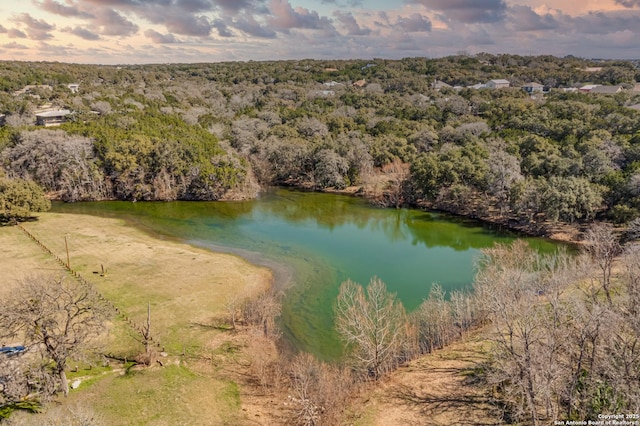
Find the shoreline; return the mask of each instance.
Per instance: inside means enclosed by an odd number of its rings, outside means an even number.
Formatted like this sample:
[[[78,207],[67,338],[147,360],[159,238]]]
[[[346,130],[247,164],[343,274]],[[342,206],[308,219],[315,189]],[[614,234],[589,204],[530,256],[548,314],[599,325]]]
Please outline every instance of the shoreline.
[[[580,223],[572,224],[560,222],[537,222],[523,223],[512,217],[504,217],[493,215],[466,214],[462,212],[457,212],[435,207],[432,202],[422,201],[415,204],[403,203],[400,207],[420,210],[426,212],[444,214],[463,219],[474,221],[484,226],[499,227],[512,232],[521,234],[524,236],[545,238],[553,241],[565,243],[577,246],[582,246],[583,242],[580,236],[589,225]],[[261,193],[273,188],[280,187],[305,192],[313,192],[333,194],[361,198],[375,206],[374,200],[366,195],[363,186],[350,186],[343,189],[327,188],[319,190],[307,187],[294,185],[284,186],[271,186],[261,188],[254,199],[259,197]],[[252,262],[260,257],[259,253],[254,253],[240,249],[236,249],[214,244],[195,244],[200,247],[212,247],[214,252],[219,252],[231,254],[235,254]],[[241,199],[229,198],[216,201],[222,203],[237,201]],[[102,200],[85,200],[90,202],[109,201],[127,201],[116,199],[106,199]],[[48,194],[51,201],[65,202],[50,194]],[[264,264],[256,263],[258,265],[269,267],[270,261]],[[382,208],[387,209],[396,208],[391,206],[378,206]],[[176,239],[176,241],[184,241],[191,244],[185,240]],[[160,200],[147,200],[153,202]],[[174,201],[184,201],[182,200],[170,200]]]
[[[66,258],[65,242],[68,236],[68,247],[72,268],[94,284],[109,299],[113,301],[131,317],[145,316],[146,302],[142,303],[141,298],[149,298],[157,304],[159,309],[167,309],[167,322],[171,316],[183,322],[197,319],[203,323],[211,314],[224,313],[225,298],[237,293],[256,294],[273,285],[276,272],[272,269],[252,262],[242,256],[231,252],[215,251],[183,240],[158,237],[125,220],[80,214],[51,212],[38,214],[39,220],[22,224],[59,258]],[[39,247],[12,228],[6,228],[0,235],[12,248],[0,262],[0,268],[9,272],[0,277],[0,282],[5,290],[10,289],[16,282],[32,273],[34,269],[55,265],[54,271],[63,271]],[[179,306],[191,306],[203,311],[196,314]],[[287,275],[279,268],[278,277],[283,284]],[[105,272],[104,276],[97,275],[103,265]]]
[[[201,248],[214,253],[219,253],[236,256],[253,265],[269,269],[272,274],[272,288],[278,292],[285,291],[293,286],[293,281],[295,274],[294,268],[281,262],[278,262],[258,252],[211,243],[207,243],[196,240],[183,240],[183,242],[197,248]]]
[[[557,242],[566,243],[578,247],[582,246],[583,242],[580,236],[583,232],[583,228],[589,224],[571,224],[559,222],[555,223],[550,222],[532,223],[515,223],[516,219],[509,217],[502,217],[487,215],[466,214],[437,208],[432,203],[424,202],[413,204],[405,203],[400,207],[415,209],[430,213],[444,214],[459,218],[476,222],[484,226],[494,227],[498,227],[511,232],[522,234],[523,236],[544,238]],[[359,197],[371,202],[373,200],[364,195],[362,186],[353,186],[339,190],[331,188],[320,191],[326,193],[338,194],[348,196]],[[301,190],[307,190],[304,188],[297,188]],[[394,208],[392,207],[380,207],[383,208]]]

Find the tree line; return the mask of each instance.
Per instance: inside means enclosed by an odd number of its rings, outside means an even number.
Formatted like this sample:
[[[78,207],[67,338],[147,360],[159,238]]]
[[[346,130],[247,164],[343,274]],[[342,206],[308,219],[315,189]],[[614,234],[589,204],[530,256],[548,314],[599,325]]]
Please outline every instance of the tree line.
[[[518,223],[550,221],[575,222],[601,218],[623,223],[639,216],[639,175],[640,113],[627,107],[640,102],[640,94],[627,90],[612,96],[586,93],[568,93],[559,89],[584,82],[622,85],[631,89],[639,76],[633,63],[621,61],[595,62],[577,58],[528,57],[482,54],[435,59],[409,58],[401,60],[345,61],[277,61],[273,62],[128,66],[122,67],[52,64],[50,68],[13,62],[2,63],[4,75],[23,75],[0,92],[0,108],[7,116],[7,124],[0,132],[1,165],[9,177],[32,180],[60,199],[70,201],[109,199],[138,200],[211,200],[254,197],[260,185],[290,185],[319,190],[360,186],[364,195],[381,205],[421,205],[477,217],[495,217]],[[548,94],[533,98],[517,87],[499,90],[432,88],[434,79],[460,85],[508,76],[515,86],[534,79],[552,87]],[[34,128],[34,110],[43,102],[75,111],[69,122],[54,131]],[[24,84],[49,84],[52,89],[34,88],[31,93],[13,95],[11,89]],[[71,93],[65,85],[69,79],[81,85],[78,93]],[[353,81],[364,78],[368,84],[362,88],[350,86]]]

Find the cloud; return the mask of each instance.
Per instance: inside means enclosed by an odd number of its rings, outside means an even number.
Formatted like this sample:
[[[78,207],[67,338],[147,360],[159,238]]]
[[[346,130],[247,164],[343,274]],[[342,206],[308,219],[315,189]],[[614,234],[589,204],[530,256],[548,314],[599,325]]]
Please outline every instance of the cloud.
[[[625,7],[628,8],[640,7],[640,0],[615,0],[615,3]]]
[[[233,26],[238,29],[249,35],[261,38],[274,38],[277,36],[276,32],[269,28],[265,27],[255,20],[256,19],[252,15],[244,13],[236,17],[233,22]]]
[[[379,0],[40,0],[11,0],[11,9],[18,14],[0,21],[0,43],[29,39],[49,42],[29,45],[31,50],[15,50],[13,54],[35,59],[68,60],[109,63],[172,62],[211,60],[288,59],[310,57],[323,58],[442,56],[465,50],[469,52],[552,54],[592,57],[640,57],[640,6],[640,0],[588,0],[581,2],[566,0],[403,0],[383,2]],[[90,47],[82,47],[81,40],[92,40]]]
[[[161,44],[170,44],[179,42],[173,34],[162,34],[152,29],[147,29],[144,33],[145,36],[151,39],[154,43]]]
[[[138,32],[139,27],[134,22],[130,21],[114,10],[112,9],[99,9],[96,12],[95,20],[94,18],[92,24],[99,28],[99,33],[103,35],[112,36],[119,36],[123,37],[132,35]]]
[[[329,18],[320,16],[317,12],[300,7],[293,9],[288,0],[271,0],[269,5],[271,12],[271,16],[267,19],[267,23],[274,28],[285,33],[294,28],[305,29],[324,29],[333,28],[332,24]]]
[[[630,11],[614,11],[606,12],[600,11],[598,12],[591,12],[587,14],[573,17],[567,15],[563,15],[559,18],[563,23],[563,29],[571,30],[583,34],[606,34],[628,30],[640,35],[639,33],[640,27],[640,13],[634,13]]]
[[[226,24],[223,20],[218,19],[213,21],[212,26],[216,29],[219,36],[222,37],[233,37],[234,35],[229,29]]]
[[[223,9],[228,11],[237,12],[243,9],[253,9],[253,2],[250,0],[214,0],[214,3],[219,6]]]
[[[347,32],[347,35],[354,36],[365,36],[371,34],[371,29],[365,28],[359,25],[354,17],[351,12],[334,11],[334,16],[336,19]]]
[[[333,4],[340,8],[355,7],[362,6],[364,1],[360,0],[349,0],[342,2],[344,1],[332,0],[322,0],[321,3],[324,4]]]
[[[392,21],[392,17],[390,17],[388,13],[384,11],[379,11],[376,16],[381,20],[376,20],[374,23],[377,27],[389,29],[392,31],[397,32],[405,37],[405,33],[421,33],[430,32],[432,29],[432,23],[430,19],[419,13],[413,13],[408,16],[399,16],[395,17],[395,21]]]
[[[205,37],[209,36],[213,28],[212,24],[206,16],[198,16],[187,14],[179,15],[166,15],[153,20],[154,23],[163,24],[170,32],[182,35]]]
[[[510,26],[516,31],[534,31],[555,29],[558,28],[559,24],[553,15],[549,14],[540,15],[528,6],[515,5],[509,8],[509,14]]]
[[[432,28],[432,24],[430,20],[422,15],[417,13],[415,13],[408,17],[399,17],[397,23],[398,26],[405,31],[410,33],[413,32],[430,32]]]
[[[3,48],[7,49],[11,49],[24,50],[29,49],[28,46],[23,45],[15,42],[10,42],[12,43],[7,43],[2,45]]]
[[[36,19],[27,13],[23,13],[12,18],[13,21],[26,27],[26,32],[29,38],[33,40],[44,40],[54,38],[49,32],[55,29],[55,25],[50,24],[42,19]]]
[[[12,28],[7,31],[7,33],[9,38],[28,38],[27,34],[20,30],[16,28]]]
[[[192,13],[198,13],[202,12],[209,11],[213,8],[213,3],[209,0],[177,0],[175,3],[176,7],[182,10]]]
[[[413,2],[423,5],[430,9],[442,12],[446,18],[456,21],[467,23],[488,23],[500,21],[503,19],[507,8],[505,0],[413,0]]]
[[[53,56],[71,58],[80,55],[77,49],[70,45],[63,46],[50,44],[44,42],[40,42],[38,46],[37,54],[40,56],[46,56],[44,57]]]
[[[96,40],[100,40],[100,35],[97,34],[87,29],[77,26],[73,28],[67,27],[62,30],[62,31],[70,33],[75,35],[85,40],[95,41]]]
[[[45,11],[58,15],[66,17],[77,17],[87,19],[94,17],[92,14],[82,10],[75,5],[68,6],[64,5],[52,0],[43,0],[39,2],[37,1],[34,2],[36,6],[38,6]]]

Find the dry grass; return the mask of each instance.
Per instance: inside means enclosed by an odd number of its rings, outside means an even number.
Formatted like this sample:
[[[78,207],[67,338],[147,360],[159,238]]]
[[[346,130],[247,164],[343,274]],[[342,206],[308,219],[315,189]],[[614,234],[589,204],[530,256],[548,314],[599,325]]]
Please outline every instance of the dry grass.
[[[166,367],[157,366],[125,376],[118,369],[73,392],[67,404],[78,400],[91,407],[110,424],[245,424],[246,416],[241,409],[241,389],[223,373],[226,361],[235,366],[235,360],[218,349],[237,337],[217,328],[219,319],[225,315],[224,304],[232,294],[251,296],[261,292],[270,286],[272,277],[268,269],[255,266],[236,256],[211,252],[174,241],[156,239],[118,220],[79,215],[43,213],[38,221],[25,223],[24,227],[62,259],[66,259],[65,240],[67,236],[71,266],[136,323],[143,324],[146,319],[147,303],[151,303],[152,335],[159,340],[170,355],[162,360]],[[65,270],[17,227],[2,227],[0,231],[0,245],[2,252],[0,259],[0,297],[6,296],[25,276],[42,273],[64,274]],[[110,340],[106,344],[106,351],[118,354],[130,354],[143,349],[135,340],[135,334],[120,321],[114,321]],[[102,265],[106,270],[106,275],[101,277]],[[211,355],[218,352],[214,363]]]
[[[349,423],[356,425],[422,425],[501,425],[500,410],[495,406],[486,386],[479,382],[477,374],[487,360],[484,346],[486,342],[481,335],[475,335],[411,362],[383,378],[372,391],[368,391],[351,403]]]

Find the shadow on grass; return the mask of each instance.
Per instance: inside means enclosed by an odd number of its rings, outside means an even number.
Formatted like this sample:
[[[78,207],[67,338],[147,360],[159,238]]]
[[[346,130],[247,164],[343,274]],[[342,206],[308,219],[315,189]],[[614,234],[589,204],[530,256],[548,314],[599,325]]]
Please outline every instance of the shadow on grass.
[[[464,386],[452,385],[450,389],[446,386],[439,388],[445,392],[431,393],[431,390],[418,393],[414,388],[404,385],[399,385],[389,395],[418,410],[424,417],[425,425],[449,425],[453,424],[464,425],[495,425],[502,424],[500,410],[494,399],[486,395],[468,394],[461,394],[460,390]],[[460,370],[452,369],[436,369],[435,373],[454,374],[460,374]]]
[[[237,330],[231,325],[221,322],[214,321],[214,322],[208,324],[199,322],[189,322],[189,326],[193,328],[197,328],[203,330],[216,330],[233,332]]]
[[[20,218],[9,217],[0,214],[0,227],[13,226],[15,226],[21,223],[31,222],[35,222],[39,220],[37,216],[22,217]]]
[[[504,424],[504,411],[497,400],[492,396],[490,387],[486,381],[487,361],[485,352],[473,348],[466,348],[462,351],[444,351],[417,367],[420,371],[413,382],[396,384],[389,391],[388,395],[409,410],[420,413],[420,425],[493,425]],[[450,365],[452,363],[463,365]]]

